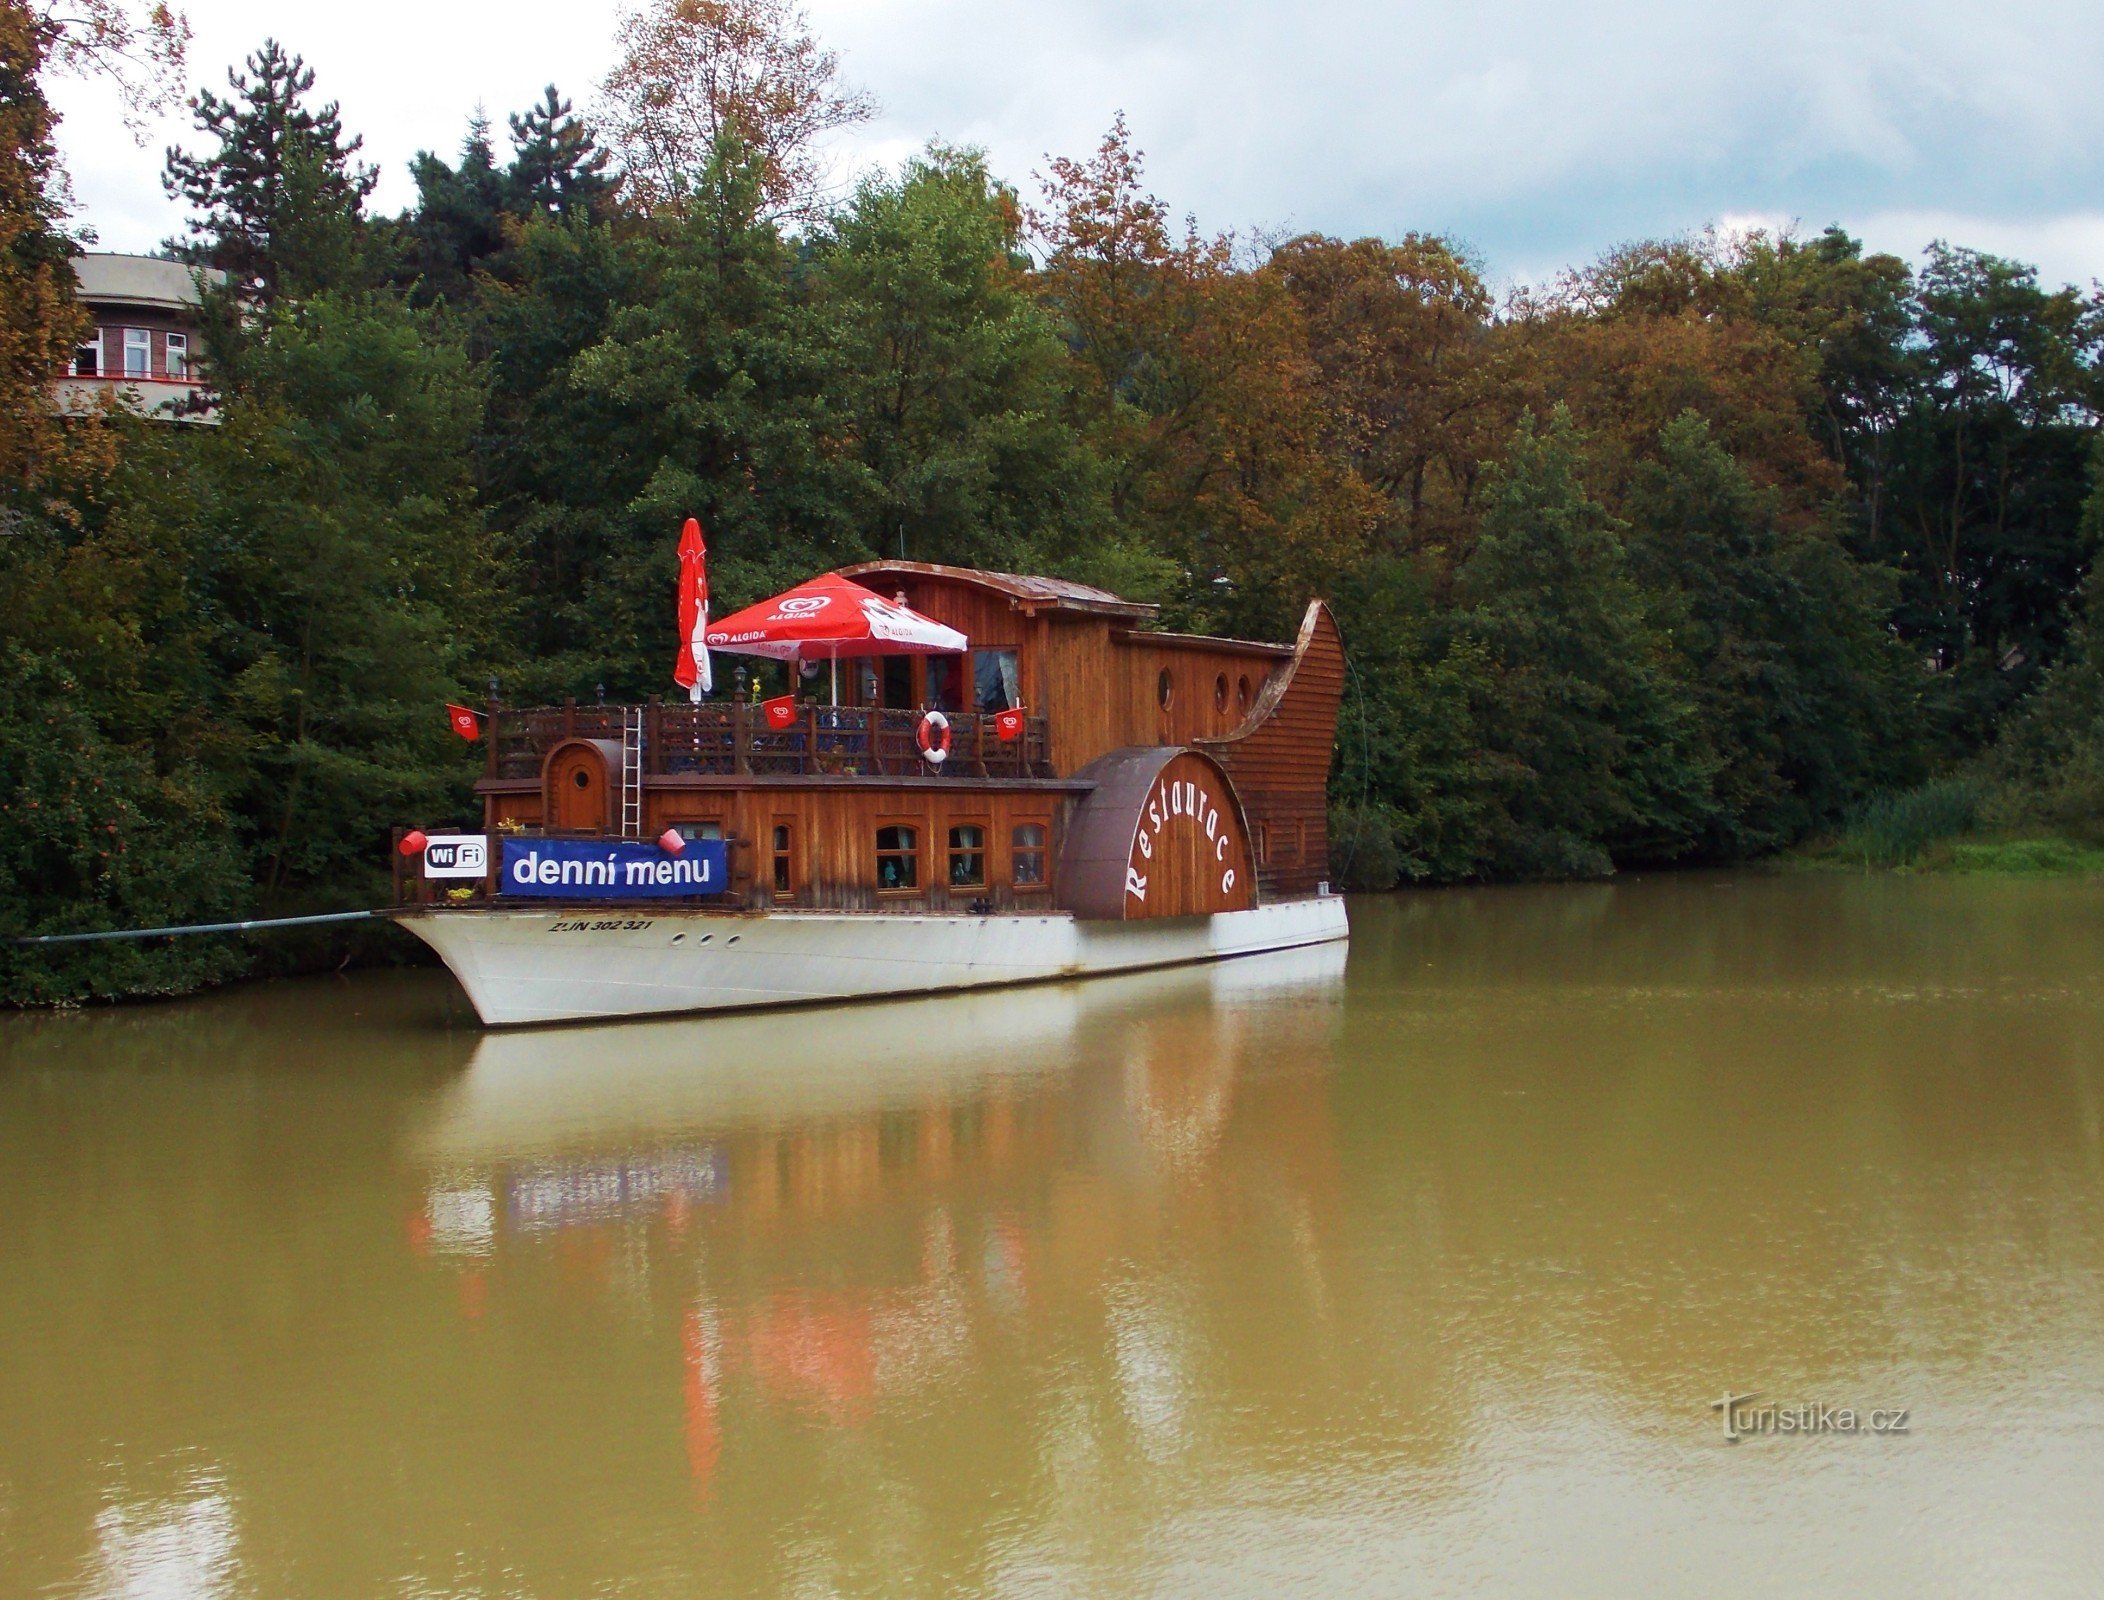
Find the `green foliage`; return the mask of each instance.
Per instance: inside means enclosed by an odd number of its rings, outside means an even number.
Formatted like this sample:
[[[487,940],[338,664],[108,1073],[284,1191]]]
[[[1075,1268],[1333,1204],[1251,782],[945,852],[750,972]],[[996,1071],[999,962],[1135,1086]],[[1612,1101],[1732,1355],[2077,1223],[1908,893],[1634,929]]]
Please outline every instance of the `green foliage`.
[[[1914,864],[1934,847],[1963,836],[1977,825],[1989,796],[1988,784],[1977,774],[1961,774],[1929,781],[1908,790],[1879,792],[1853,809],[1845,820],[1841,834],[1827,853],[1847,863],[1868,866],[1893,867]]]
[[[650,205],[555,90],[511,119],[508,157],[478,115],[455,161],[419,154],[413,210],[376,223],[362,209],[374,179],[301,61],[270,42],[196,111],[207,150],[170,153],[167,183],[194,206],[186,253],[233,275],[207,302],[207,362],[222,416],[216,428],[18,427],[8,482],[37,489],[0,507],[0,805],[0,930],[95,927],[373,903],[390,823],[467,815],[479,751],[451,738],[439,707],[499,673],[513,702],[665,687],[677,527],[701,519],[719,613],[820,570],[878,554],[1066,575],[1160,605],[1174,627],[1281,638],[1314,592],[1335,604],[1351,656],[1331,792],[1333,873],[1349,886],[1608,874],[1624,863],[1742,859],[1839,827],[1852,862],[1972,861],[1966,829],[2104,838],[2104,663],[2074,602],[2104,527],[2093,456],[2098,304],[2007,261],[1937,245],[1919,275],[1845,235],[1637,243],[1497,310],[1479,264],[1451,241],[1292,239],[1261,255],[1172,226],[1120,121],[1087,161],[1052,160],[1041,210],[1026,210],[977,152],[936,146],[826,208],[782,201],[796,130],[728,108]],[[13,156],[10,329],[30,396],[70,337],[45,109],[18,37],[0,80]],[[40,1001],[176,989],[238,970],[249,956],[212,940],[10,958],[4,997]],[[674,40],[625,70],[654,85],[685,59]]]
[[[1577,477],[1579,443],[1569,416],[1559,408],[1544,431],[1527,417],[1485,490],[1485,508],[1476,544],[1457,574],[1455,626],[1485,648],[1490,673],[1476,711],[1488,760],[1484,783],[1498,803],[1477,870],[1499,876],[1588,876],[1608,873],[1617,857],[1663,861],[1686,853],[1705,822],[1717,758],[1706,745],[1671,640],[1656,624],[1628,562],[1622,525],[1586,494]]]

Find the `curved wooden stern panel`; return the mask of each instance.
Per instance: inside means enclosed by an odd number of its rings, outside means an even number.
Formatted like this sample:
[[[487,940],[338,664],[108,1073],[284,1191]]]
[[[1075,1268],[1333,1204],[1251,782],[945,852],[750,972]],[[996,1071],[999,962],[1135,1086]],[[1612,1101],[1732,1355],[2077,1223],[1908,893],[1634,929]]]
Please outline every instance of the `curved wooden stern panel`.
[[[1246,823],[1232,783],[1213,758],[1189,748],[1150,746],[1113,750],[1077,774],[1097,787],[1077,805],[1067,826],[1058,875],[1062,903],[1081,919],[1133,920],[1203,915],[1251,909],[1256,901]]]
[[[1258,876],[1266,892],[1282,896],[1311,895],[1328,876],[1326,792],[1346,669],[1341,633],[1326,603],[1315,599],[1307,608],[1290,665],[1270,678],[1241,728],[1221,738],[1196,740],[1195,747],[1216,759],[1233,781],[1249,823]]]

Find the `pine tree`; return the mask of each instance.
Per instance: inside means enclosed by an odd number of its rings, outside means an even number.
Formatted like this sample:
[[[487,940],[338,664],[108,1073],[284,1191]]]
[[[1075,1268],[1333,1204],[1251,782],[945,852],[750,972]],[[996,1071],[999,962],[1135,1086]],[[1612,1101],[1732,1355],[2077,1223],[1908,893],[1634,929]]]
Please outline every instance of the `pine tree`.
[[[594,220],[610,206],[616,179],[608,172],[612,154],[598,145],[587,126],[552,84],[546,86],[543,101],[522,114],[514,113],[508,117],[515,153],[508,176],[517,209],[565,218],[576,216]]]
[[[218,141],[218,150],[198,156],[170,146],[163,178],[164,188],[193,207],[188,240],[170,243],[185,259],[225,271],[235,292],[267,308],[283,293],[312,287],[342,267],[342,241],[361,219],[363,204],[377,182],[377,168],[352,162],[363,138],[344,139],[337,102],[314,109],[302,102],[315,83],[314,71],[272,38],[246,60],[249,77],[229,68],[230,98],[203,91],[192,101],[196,127]]]
[[[513,200],[511,184],[496,165],[488,120],[478,112],[472,121],[457,168],[429,151],[419,152],[410,165],[420,194],[417,209],[407,220],[409,248],[404,270],[418,281],[420,303],[443,297],[458,303],[465,298],[472,273],[507,248],[505,221]]]

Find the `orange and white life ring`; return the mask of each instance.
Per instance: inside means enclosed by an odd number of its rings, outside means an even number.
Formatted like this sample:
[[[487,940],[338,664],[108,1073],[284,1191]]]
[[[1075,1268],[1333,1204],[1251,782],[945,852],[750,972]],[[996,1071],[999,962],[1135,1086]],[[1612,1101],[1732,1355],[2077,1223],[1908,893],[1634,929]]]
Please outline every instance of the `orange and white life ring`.
[[[939,767],[948,757],[952,744],[952,735],[949,721],[940,710],[929,710],[922,718],[917,729],[917,743],[923,757],[930,765]]]

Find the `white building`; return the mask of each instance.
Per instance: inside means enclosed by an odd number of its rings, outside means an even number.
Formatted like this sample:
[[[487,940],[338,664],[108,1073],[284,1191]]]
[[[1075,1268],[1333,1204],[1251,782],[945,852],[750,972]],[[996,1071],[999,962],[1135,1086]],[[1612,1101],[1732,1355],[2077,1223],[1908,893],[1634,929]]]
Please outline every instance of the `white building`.
[[[201,279],[217,284],[224,274],[155,256],[92,253],[75,257],[78,299],[94,318],[96,330],[76,351],[69,371],[54,382],[55,396],[62,411],[81,412],[95,409],[107,395],[141,415],[185,422],[217,422],[198,374]]]

